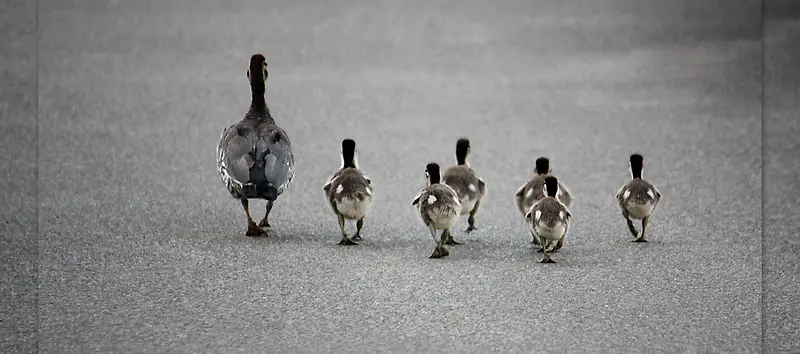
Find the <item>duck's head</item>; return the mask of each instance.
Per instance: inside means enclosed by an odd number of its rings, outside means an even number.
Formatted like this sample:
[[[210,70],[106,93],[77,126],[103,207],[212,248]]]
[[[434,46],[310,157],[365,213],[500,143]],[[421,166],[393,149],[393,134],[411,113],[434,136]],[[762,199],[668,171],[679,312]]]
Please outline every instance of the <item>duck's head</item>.
[[[637,153],[635,153],[630,156],[629,165],[629,170],[632,179],[641,179],[643,170],[643,156]]]
[[[535,173],[538,174],[547,174],[551,172],[549,163],[550,163],[549,159],[545,157],[539,157],[535,162]]]
[[[458,165],[464,165],[469,166],[467,159],[471,151],[470,142],[467,138],[461,138],[457,140],[456,149],[456,159]]]
[[[247,72],[247,77],[251,83],[262,84],[265,82],[268,76],[267,63],[265,58],[262,54],[258,54],[258,53],[251,56],[249,68]]]
[[[427,163],[425,172],[428,186],[429,185],[440,183],[440,166],[436,163]]]
[[[346,168],[350,167],[353,168],[357,168],[356,149],[356,144],[354,140],[348,138],[342,141],[342,150],[341,154],[342,162],[342,168]]]
[[[545,196],[549,196],[555,198],[557,194],[558,190],[558,181],[556,177],[552,176],[548,176],[543,180],[544,187],[543,187]]]

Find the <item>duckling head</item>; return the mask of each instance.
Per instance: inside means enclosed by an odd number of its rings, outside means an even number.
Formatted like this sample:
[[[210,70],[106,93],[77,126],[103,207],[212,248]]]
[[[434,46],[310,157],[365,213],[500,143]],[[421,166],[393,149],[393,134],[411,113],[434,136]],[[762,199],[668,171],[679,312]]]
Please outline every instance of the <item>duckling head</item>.
[[[426,171],[426,179],[429,185],[440,183],[440,166],[436,163],[427,163],[425,173]]]
[[[558,181],[556,177],[552,176],[548,176],[543,180],[544,187],[543,187],[545,195],[548,196],[555,198],[557,194],[558,190]]]
[[[539,157],[535,162],[535,173],[540,175],[543,174],[547,174],[551,172],[550,167],[550,162],[548,158],[544,157]]]
[[[357,168],[356,148],[356,144],[354,140],[348,138],[342,141],[342,150],[341,154],[342,164],[342,168]]]
[[[643,170],[643,156],[637,153],[635,153],[630,156],[629,165],[629,170],[632,179],[641,179]]]
[[[471,151],[470,142],[467,138],[461,138],[457,140],[456,149],[456,159],[458,165],[464,165],[469,166],[467,159]]]

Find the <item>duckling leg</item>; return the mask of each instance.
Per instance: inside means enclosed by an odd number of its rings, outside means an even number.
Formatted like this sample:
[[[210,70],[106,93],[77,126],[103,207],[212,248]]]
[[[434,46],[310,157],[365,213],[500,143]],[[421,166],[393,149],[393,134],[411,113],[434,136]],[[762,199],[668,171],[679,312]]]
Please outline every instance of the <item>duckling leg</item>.
[[[540,259],[540,263],[556,263],[556,262],[552,260],[547,252],[546,247],[547,249],[547,242],[545,238],[544,237],[540,237],[540,241],[542,245],[542,249],[543,257],[541,261]]]
[[[531,237],[531,243],[538,247],[541,247],[538,236],[531,230],[530,229]]]
[[[468,219],[468,227],[464,230],[467,234],[478,229],[475,226],[475,214],[477,213],[480,203],[480,199],[478,199],[475,204],[473,208],[470,212]]]
[[[339,213],[337,213],[338,221],[342,235],[342,239],[340,240],[339,245],[357,245],[359,244],[349,238],[345,231],[345,220],[343,215]]]
[[[630,219],[629,214],[627,210],[623,209],[623,216],[625,217],[627,225],[629,228],[629,230],[633,236],[633,237],[637,237],[638,236],[638,232],[634,226],[632,220]]]
[[[449,255],[449,251],[443,246],[447,238],[446,229],[442,234],[441,238],[437,238],[436,233],[436,229],[429,225],[429,229],[433,238],[436,243],[436,246],[433,252],[429,258],[441,258]]]
[[[356,226],[357,230],[355,234],[352,239],[358,241],[358,240],[362,240],[362,237],[360,236],[360,232],[363,226],[364,222],[364,218],[363,217],[357,221]]]
[[[442,237],[446,237],[443,242],[447,245],[461,245],[462,243],[455,241],[449,231],[449,229],[444,231],[443,232]]]
[[[562,236],[560,240],[557,243],[550,251],[550,252],[554,253],[561,249],[564,243],[565,237],[566,236]]]
[[[274,201],[270,200],[268,200],[266,206],[266,211],[265,215],[258,225],[260,227],[271,227],[271,226],[268,221],[268,217],[273,207],[273,205]]]
[[[249,210],[249,202],[246,198],[241,200],[241,202],[246,214],[248,221],[248,228],[245,234],[247,236],[263,236],[267,234],[267,233],[256,225],[251,216]]]
[[[632,241],[633,242],[648,242],[645,238],[645,233],[648,222],[649,216],[648,217],[644,217],[642,220],[642,229],[641,233],[638,238]]]

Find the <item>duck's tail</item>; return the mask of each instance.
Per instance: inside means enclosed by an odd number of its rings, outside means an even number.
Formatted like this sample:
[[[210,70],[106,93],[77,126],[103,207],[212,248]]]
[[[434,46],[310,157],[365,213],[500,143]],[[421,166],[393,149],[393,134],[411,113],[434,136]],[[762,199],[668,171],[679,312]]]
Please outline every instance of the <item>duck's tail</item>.
[[[253,158],[255,162],[249,170],[250,176],[249,181],[252,186],[248,188],[259,198],[263,198],[269,200],[275,200],[290,184],[294,176],[294,159],[289,141],[285,137],[280,131],[276,130],[269,134],[267,138],[259,142],[255,151],[253,151]]]

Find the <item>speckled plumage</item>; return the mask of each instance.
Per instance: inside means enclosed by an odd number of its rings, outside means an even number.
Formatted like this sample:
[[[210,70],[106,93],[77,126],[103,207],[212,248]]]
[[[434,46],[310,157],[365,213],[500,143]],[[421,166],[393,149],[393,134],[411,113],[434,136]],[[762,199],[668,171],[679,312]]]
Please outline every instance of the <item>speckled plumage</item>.
[[[240,199],[244,198],[255,199],[276,200],[292,182],[294,175],[294,158],[291,148],[291,142],[283,129],[275,125],[271,117],[265,119],[247,118],[231,126],[223,131],[217,148],[217,163],[218,171],[222,181],[233,198]]]
[[[452,228],[456,224],[461,213],[462,206],[454,189],[445,184],[437,183],[427,187],[416,196],[411,204],[416,207],[423,222],[426,226],[431,226],[438,230],[443,230]]]

